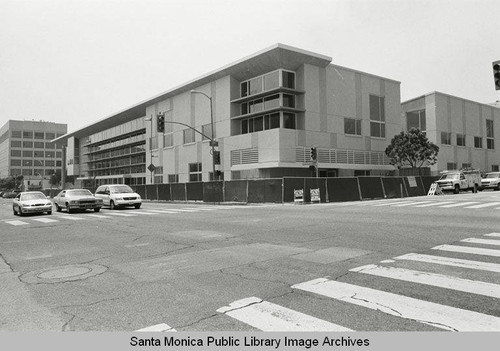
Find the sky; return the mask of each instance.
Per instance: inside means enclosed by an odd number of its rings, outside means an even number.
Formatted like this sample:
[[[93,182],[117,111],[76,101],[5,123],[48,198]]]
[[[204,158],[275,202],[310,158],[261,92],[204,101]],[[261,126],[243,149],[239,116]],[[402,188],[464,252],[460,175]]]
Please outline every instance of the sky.
[[[40,120],[68,124],[69,133],[275,44],[280,43],[331,57],[332,63],[401,82],[401,102],[436,91],[483,103],[491,103],[500,100],[500,92],[494,89],[492,62],[500,59],[500,1],[494,0],[398,0],[166,0],[0,0],[0,127],[9,120]]]

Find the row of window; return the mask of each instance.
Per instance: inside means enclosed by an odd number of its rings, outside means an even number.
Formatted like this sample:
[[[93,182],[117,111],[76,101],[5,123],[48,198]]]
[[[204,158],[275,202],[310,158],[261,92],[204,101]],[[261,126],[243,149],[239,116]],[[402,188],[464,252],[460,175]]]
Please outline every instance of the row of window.
[[[62,161],[60,160],[55,161],[53,160],[44,160],[46,161],[35,159],[36,160],[30,159],[11,159],[10,164],[11,162],[11,166],[17,166],[32,167],[32,166],[39,167],[61,167],[62,165]]]
[[[241,121],[241,134],[245,134],[249,133],[258,132],[264,130],[273,129],[282,127],[288,129],[296,129],[296,115],[293,113],[282,112],[283,117],[282,122],[280,118],[280,113],[275,113],[266,115],[243,119]]]
[[[135,156],[133,157],[129,157],[111,160],[111,161],[91,163],[89,164],[89,168],[92,170],[99,169],[103,169],[116,167],[132,165],[144,163],[146,162],[146,155],[144,154],[142,155]]]
[[[11,133],[11,137],[14,138],[34,139],[47,140],[52,140],[56,138],[57,137],[63,136],[64,134],[45,132],[21,131],[12,130]]]
[[[81,140],[82,145],[92,144],[102,142],[114,138],[143,129],[145,129],[145,125],[146,121],[142,118],[138,118],[128,122],[108,129],[94,134],[87,137]]]
[[[62,152],[58,151],[54,152],[55,151],[50,151],[28,150],[24,150],[12,149],[11,152],[11,156],[16,157],[27,157],[44,158],[42,157],[51,158],[61,158],[62,156]]]
[[[10,175],[13,176],[21,175],[26,176],[35,176],[37,177],[50,176],[55,173],[55,169],[36,169],[26,168],[22,169],[16,168],[11,168],[10,171]]]
[[[451,145],[451,138],[452,140],[451,132],[441,132],[441,144],[446,145]],[[466,139],[465,134],[458,134],[457,132],[456,137],[456,145],[465,147],[466,145]],[[483,148],[483,138],[478,136],[474,136],[474,147],[477,148]],[[494,149],[494,139],[492,138],[487,137],[486,139],[486,143],[487,149]]]
[[[242,82],[240,86],[241,88],[241,97],[253,95],[268,91],[281,87],[295,89],[295,72],[280,69],[279,70],[273,71],[260,76],[255,77],[249,80]]]
[[[124,167],[120,168],[106,169],[95,171],[93,171],[89,172],[91,177],[97,176],[101,176],[120,175],[126,174],[145,173],[146,171],[146,166],[144,165],[140,165],[138,166]]]
[[[119,156],[132,154],[139,153],[145,153],[146,149],[144,144],[140,145],[137,145],[118,149],[110,151],[94,154],[89,155],[89,160],[92,161],[111,158]]]
[[[448,162],[447,165],[447,170],[457,170],[457,163],[455,162]],[[491,170],[492,172],[496,172],[499,171],[500,166],[498,165],[491,165]],[[472,164],[470,163],[462,163],[462,167],[460,167],[464,169],[467,168],[472,168]]]
[[[282,107],[286,107],[295,108],[295,96],[288,94],[275,94],[257,99],[247,102],[241,103],[241,113],[242,115],[264,111]]]
[[[97,152],[110,149],[119,147],[134,143],[139,143],[143,141],[145,141],[145,132],[142,133],[142,134],[125,137],[119,140],[112,141],[98,145],[94,146],[88,146],[87,149],[88,152],[91,153]]]
[[[26,148],[47,149],[56,149],[56,145],[54,143],[44,142],[23,141],[19,140],[11,140],[11,147],[18,148]]]

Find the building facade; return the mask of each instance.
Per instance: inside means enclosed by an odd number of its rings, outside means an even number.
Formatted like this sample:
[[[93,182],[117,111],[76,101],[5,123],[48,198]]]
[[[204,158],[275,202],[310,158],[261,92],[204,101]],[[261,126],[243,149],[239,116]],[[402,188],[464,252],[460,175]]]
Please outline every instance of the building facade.
[[[500,166],[500,109],[494,105],[484,104],[437,92],[433,92],[402,103],[403,117],[403,126],[407,129],[415,127],[425,132],[429,140],[439,146],[438,162],[431,167],[431,173],[435,175],[444,170],[448,170],[464,168],[473,168],[488,172],[493,171],[498,171]]]
[[[395,171],[384,152],[392,137],[401,131],[400,82],[332,64],[330,57],[279,44],[271,47],[159,95],[60,138],[67,146],[66,167],[69,175],[75,175],[84,186],[93,186],[106,183],[121,182],[133,185],[140,184],[203,181],[213,180],[215,167],[217,179],[227,180],[292,176],[311,176],[311,147],[317,147],[319,176],[342,176],[386,174]],[[220,153],[220,160],[214,168],[211,139],[218,143],[214,150]],[[158,126],[159,115],[164,116],[164,126]]]
[[[5,125],[0,128],[0,178],[5,178],[9,176],[23,176],[26,184],[41,187],[49,183],[50,177],[57,172],[60,175],[62,171],[63,149],[54,142],[51,141],[67,133],[67,125],[50,122],[36,121],[27,121],[9,120]]]

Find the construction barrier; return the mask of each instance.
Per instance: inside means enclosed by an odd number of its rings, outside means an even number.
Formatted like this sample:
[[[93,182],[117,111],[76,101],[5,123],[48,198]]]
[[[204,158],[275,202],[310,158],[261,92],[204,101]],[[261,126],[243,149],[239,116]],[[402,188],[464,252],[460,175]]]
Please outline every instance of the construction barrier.
[[[326,179],[328,178],[305,178],[304,197],[304,201],[307,202],[312,202],[311,197],[311,189],[319,189],[320,202],[326,202],[327,198],[326,193],[327,193],[326,188]],[[317,202],[316,199],[315,202]]]
[[[326,178],[327,190],[329,203],[330,202],[353,201],[357,201],[361,200],[359,188],[358,178],[355,177],[351,178],[346,177],[344,178]]]
[[[407,197],[408,195],[406,190],[406,186],[403,178],[399,177],[383,177],[381,178],[386,199],[387,198],[396,198]]]
[[[385,196],[382,184],[381,177],[371,177],[358,177],[359,187],[360,185],[361,195],[362,199],[371,199],[384,198]]]
[[[160,200],[171,201],[170,184],[158,184],[157,187],[158,195],[158,199]]]
[[[234,180],[232,181],[227,181],[223,182],[224,184],[224,201],[229,202],[244,202],[244,203],[248,202],[248,181],[244,180]]]
[[[262,180],[248,180],[248,202],[251,203],[269,203],[267,202],[282,203],[282,179],[264,179]]]
[[[171,197],[173,201],[185,201],[187,200],[186,189],[186,184],[184,183],[172,183],[171,186]]]
[[[283,202],[295,202],[295,195],[294,191],[302,189],[303,191],[305,188],[305,178],[299,178],[291,177],[289,178],[283,178]],[[305,200],[303,197],[303,201]]]
[[[204,182],[202,191],[203,191],[203,201],[206,202],[216,203],[225,201],[224,200],[224,191],[223,187],[224,183],[221,181],[213,181],[209,182]]]
[[[146,194],[145,195],[147,199],[154,200],[158,200],[157,184],[152,184],[151,185],[147,185],[145,186],[145,190]]]
[[[186,187],[186,199],[189,201],[203,201],[203,182],[188,182],[190,183],[185,183]]]

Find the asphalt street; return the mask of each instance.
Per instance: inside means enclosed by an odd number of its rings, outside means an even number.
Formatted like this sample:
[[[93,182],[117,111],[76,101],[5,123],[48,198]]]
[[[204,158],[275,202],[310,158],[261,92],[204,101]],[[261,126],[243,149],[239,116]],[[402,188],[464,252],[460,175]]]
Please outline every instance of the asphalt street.
[[[137,330],[166,331],[215,331],[298,330],[328,331],[332,330],[385,331],[500,330],[500,192],[484,191],[479,193],[322,204],[276,204],[222,205],[198,203],[167,203],[145,202],[141,208],[77,213],[54,212],[50,215],[13,216],[11,200],[0,199],[0,331],[133,331]]]

